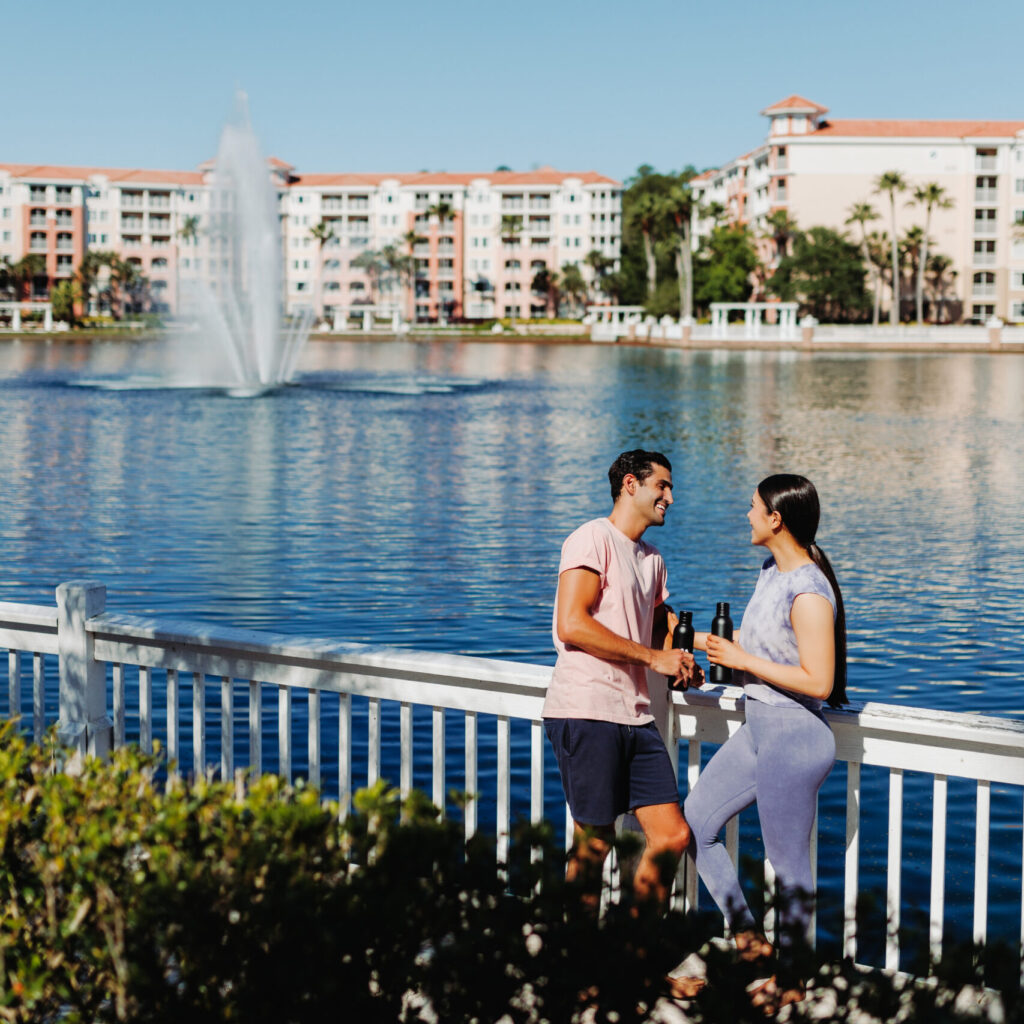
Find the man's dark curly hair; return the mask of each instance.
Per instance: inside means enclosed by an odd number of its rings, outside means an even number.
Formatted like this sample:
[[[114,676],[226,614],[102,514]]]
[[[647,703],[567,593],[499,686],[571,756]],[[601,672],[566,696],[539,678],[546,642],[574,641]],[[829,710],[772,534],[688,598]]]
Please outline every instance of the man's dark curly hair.
[[[621,453],[613,463],[608,472],[612,498],[615,502],[621,492],[623,480],[626,475],[634,475],[641,483],[654,472],[654,466],[661,466],[671,471],[671,463],[662,453],[636,449]]]

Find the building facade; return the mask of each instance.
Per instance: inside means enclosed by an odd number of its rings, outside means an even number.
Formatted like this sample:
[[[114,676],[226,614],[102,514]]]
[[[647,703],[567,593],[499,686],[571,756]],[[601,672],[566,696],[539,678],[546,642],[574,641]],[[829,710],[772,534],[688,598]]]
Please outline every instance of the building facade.
[[[943,188],[952,206],[931,211],[929,254],[941,253],[951,259],[950,294],[956,296],[966,319],[983,320],[995,315],[1009,321],[1024,321],[1024,146],[1024,121],[831,120],[825,107],[794,95],[761,111],[769,120],[768,138],[756,149],[693,180],[698,209],[694,221],[694,238],[708,234],[714,224],[705,211],[714,208],[725,221],[747,224],[762,241],[772,234],[767,219],[774,211],[786,211],[801,230],[820,225],[849,232],[852,240],[860,242],[859,226],[848,222],[854,203],[869,203],[879,216],[867,229],[890,232],[889,198],[875,189],[878,177],[886,172],[899,171],[909,186],[896,196],[896,233],[899,238],[912,226],[925,226],[925,208],[912,202],[914,189],[933,182]],[[905,293],[900,305],[913,299]]]
[[[477,174],[300,174],[285,162],[270,158],[267,170],[277,191],[282,250],[284,309],[289,312],[312,306],[318,315],[336,322],[361,308],[397,309],[404,318],[421,321],[545,317],[555,314],[557,292],[534,288],[540,269],[554,276],[568,265],[577,267],[592,291],[596,273],[587,255],[599,251],[608,270],[618,268],[622,227],[620,182],[593,172],[562,172],[549,167],[525,173],[506,171]],[[28,297],[44,299],[56,282],[75,276],[87,251],[112,252],[146,276],[152,308],[173,313],[180,309],[183,285],[191,279],[213,276],[221,254],[216,233],[207,231],[215,194],[215,166],[211,160],[194,172],[156,171],[0,164],[0,257],[15,263],[31,252],[43,257],[45,268],[27,287]]]

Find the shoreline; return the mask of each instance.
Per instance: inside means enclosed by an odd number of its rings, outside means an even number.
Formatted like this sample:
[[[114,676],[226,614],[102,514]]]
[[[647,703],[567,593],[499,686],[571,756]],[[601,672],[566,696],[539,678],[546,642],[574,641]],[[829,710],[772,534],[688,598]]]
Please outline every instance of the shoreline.
[[[454,329],[425,329],[396,334],[389,332],[313,332],[309,338],[309,342],[406,342],[426,344],[444,341],[467,341],[487,343],[520,343],[668,349],[683,351],[777,351],[811,354],[820,352],[833,353],[869,352],[874,353],[911,353],[932,355],[950,353],[1024,354],[1024,341],[1004,341],[995,346],[987,341],[940,340],[891,338],[854,340],[821,339],[812,342],[751,339],[692,339],[686,343],[669,339],[619,339],[615,341],[596,341],[582,332],[564,334],[549,330],[504,331],[500,333]],[[170,333],[163,329],[106,331],[105,330],[76,330],[15,332],[0,329],[0,344],[52,344],[56,342],[75,345],[102,342],[154,342]]]

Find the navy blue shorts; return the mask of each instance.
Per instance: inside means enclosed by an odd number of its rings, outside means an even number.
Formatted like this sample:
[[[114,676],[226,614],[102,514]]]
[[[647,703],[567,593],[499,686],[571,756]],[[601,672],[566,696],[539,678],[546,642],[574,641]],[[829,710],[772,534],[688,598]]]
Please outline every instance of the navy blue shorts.
[[[585,826],[605,826],[613,824],[619,815],[640,807],[679,802],[676,777],[665,745],[654,723],[636,726],[592,720],[545,718],[545,729],[556,756],[570,813],[577,824]]]

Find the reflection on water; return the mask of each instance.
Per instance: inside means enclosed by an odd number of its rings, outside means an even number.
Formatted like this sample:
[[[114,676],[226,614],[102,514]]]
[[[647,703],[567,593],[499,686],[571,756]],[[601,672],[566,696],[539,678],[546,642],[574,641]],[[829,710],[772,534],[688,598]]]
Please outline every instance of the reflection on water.
[[[1024,482],[1024,357],[1013,355],[853,355],[753,352],[686,352],[611,345],[311,343],[299,368],[299,385],[246,402],[211,393],[100,390],[66,385],[131,374],[142,362],[139,345],[7,344],[0,347],[0,476],[3,481],[3,599],[50,603],[59,581],[84,575],[105,581],[113,610],[179,615],[296,633],[550,663],[550,620],[559,546],[573,526],[608,509],[606,469],[617,451],[637,445],[664,451],[673,461],[677,489],[666,527],[650,537],[666,555],[675,605],[693,609],[698,627],[709,622],[718,599],[742,609],[753,586],[761,552],[749,547],[745,515],[755,482],[772,471],[797,471],[814,479],[824,500],[820,539],[844,586],[850,630],[851,698],[1024,717],[1024,696],[1015,673],[1024,656],[1019,610],[1024,593],[1020,505]],[[994,820],[1020,848],[1021,799],[993,789]],[[842,870],[841,822],[824,844],[823,878]],[[968,900],[973,864],[950,868],[950,901]],[[838,771],[822,798],[823,821],[841,812],[844,783]],[[973,821],[973,792],[950,796],[953,813]],[[1006,853],[1005,874],[1020,899],[1019,862]],[[866,844],[868,876],[885,857]],[[926,862],[922,881],[908,868],[906,885],[928,885]],[[872,806],[884,817],[886,798],[882,790]],[[557,809],[556,778],[547,797]]]

